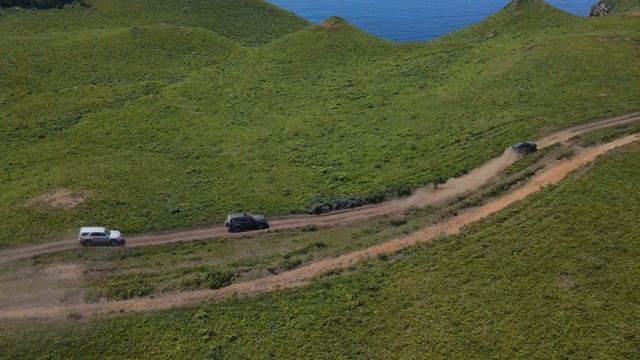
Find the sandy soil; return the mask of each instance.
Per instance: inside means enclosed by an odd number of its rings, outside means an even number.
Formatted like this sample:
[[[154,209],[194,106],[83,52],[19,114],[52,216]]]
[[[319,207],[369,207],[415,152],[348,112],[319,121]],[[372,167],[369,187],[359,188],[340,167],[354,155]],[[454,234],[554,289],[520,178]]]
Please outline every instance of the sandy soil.
[[[47,193],[30,200],[27,202],[27,206],[31,206],[37,204],[45,204],[54,207],[66,209],[71,209],[85,201],[88,196],[87,192],[79,191],[74,191],[67,189],[61,189],[56,191]]]
[[[343,28],[347,26],[348,26],[346,22],[340,19],[329,19],[315,26],[326,30],[335,30]]]
[[[599,156],[617,148],[640,140],[640,134],[634,134],[599,146],[582,150],[573,158],[555,163],[545,170],[532,178],[527,184],[480,207],[474,208],[440,223],[430,226],[410,235],[392,240],[385,243],[329,259],[319,261],[294,270],[250,281],[236,283],[224,288],[213,290],[202,290],[190,292],[166,294],[152,298],[143,298],[108,302],[97,304],[85,304],[46,306],[27,306],[19,308],[0,309],[0,319],[31,318],[62,318],[72,313],[77,315],[88,316],[118,312],[159,310],[191,304],[207,299],[222,298],[241,295],[248,295],[270,291],[277,289],[297,287],[305,284],[314,277],[333,269],[345,268],[364,260],[383,254],[390,254],[421,242],[429,242],[440,236],[456,234],[465,226],[497,212],[517,202],[549,185],[557,183],[573,171],[593,161]]]
[[[84,267],[76,264],[61,264],[43,268],[22,267],[15,269],[7,269],[3,268],[0,274],[0,309],[6,310],[16,308],[68,305],[74,305],[84,302],[84,289],[82,282]]]

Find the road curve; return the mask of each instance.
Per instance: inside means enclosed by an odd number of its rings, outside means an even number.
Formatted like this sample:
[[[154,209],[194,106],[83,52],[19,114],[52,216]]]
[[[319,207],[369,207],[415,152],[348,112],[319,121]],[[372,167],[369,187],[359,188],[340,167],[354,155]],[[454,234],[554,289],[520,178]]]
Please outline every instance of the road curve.
[[[86,317],[103,314],[159,310],[192,304],[203,300],[225,298],[233,296],[261,293],[279,289],[297,287],[305,284],[314,277],[333,269],[345,268],[359,262],[379,255],[392,253],[422,242],[429,242],[440,236],[456,234],[466,225],[476,222],[513,204],[549,185],[557,183],[573,171],[593,161],[599,156],[619,147],[640,141],[640,134],[635,134],[596,147],[583,150],[571,159],[558,162],[532,178],[527,184],[482,206],[467,211],[442,222],[425,228],[410,235],[392,240],[385,243],[329,259],[322,260],[293,270],[249,281],[236,283],[221,289],[166,294],[151,298],[142,298],[101,303],[4,309],[0,309],[0,320],[27,318],[63,318],[72,313]]]
[[[518,155],[508,149],[500,156],[493,159],[461,177],[452,179],[437,189],[427,187],[417,190],[409,198],[395,199],[373,205],[319,215],[297,215],[270,220],[272,230],[284,230],[304,227],[312,225],[317,227],[341,224],[399,213],[413,207],[424,207],[447,200],[452,199],[464,193],[478,189],[518,159]],[[133,247],[226,237],[244,236],[236,234],[229,234],[224,226],[216,225],[215,226],[161,233],[149,234],[127,237],[127,247]],[[557,143],[565,142],[576,136],[587,132],[610,127],[624,125],[640,120],[640,112],[638,112],[573,127],[553,133],[538,140],[539,148],[544,148]],[[77,240],[64,240],[7,250],[0,252],[0,263],[27,258],[37,255],[72,249],[80,247]]]

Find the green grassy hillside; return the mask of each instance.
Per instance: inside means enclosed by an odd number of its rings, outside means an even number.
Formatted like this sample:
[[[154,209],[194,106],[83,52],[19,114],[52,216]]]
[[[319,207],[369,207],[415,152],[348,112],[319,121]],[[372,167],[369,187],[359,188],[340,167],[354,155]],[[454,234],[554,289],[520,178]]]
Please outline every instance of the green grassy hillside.
[[[308,25],[306,21],[292,14],[269,4],[262,0],[135,0],[83,0],[83,6],[78,5],[59,10],[38,11],[10,10],[0,10],[0,33],[26,35],[45,33],[47,34],[92,29],[103,29],[167,24],[190,27],[199,27],[213,31],[247,45],[257,45],[265,43]]]
[[[613,6],[612,14],[631,14],[638,15],[640,10],[640,0],[606,0],[605,3]]]
[[[615,151],[557,185],[546,189],[467,229],[459,236],[440,239],[429,245],[421,245],[401,253],[359,265],[340,274],[332,274],[316,281],[308,288],[277,292],[252,298],[205,303],[192,308],[154,313],[121,315],[86,321],[69,320],[54,322],[7,321],[0,324],[0,350],[7,358],[32,358],[44,354],[52,358],[345,358],[389,359],[426,358],[588,358],[625,359],[637,356],[640,309],[639,223],[640,209],[640,145],[635,144]]]
[[[167,244],[159,246],[83,249],[41,255],[21,262],[0,265],[0,275],[14,273],[26,268],[50,269],[57,266],[83,266],[83,278],[73,284],[87,291],[80,297],[89,302],[95,302],[103,298],[110,300],[119,300],[143,296],[154,296],[173,291],[190,291],[200,288],[219,288],[222,283],[220,279],[233,283],[245,281],[295,268],[307,264],[382,243],[418,230],[449,217],[463,209],[478,206],[524,182],[546,165],[549,161],[569,156],[574,153],[573,147],[555,146],[518,161],[506,169],[504,173],[476,192],[447,203],[422,209],[413,209],[399,215],[319,229],[312,227],[280,232],[271,232],[239,238],[223,238]],[[601,132],[591,133],[580,140],[581,146],[589,146],[618,138],[628,133],[640,131],[640,125],[611,129]],[[0,276],[0,295],[4,279]],[[0,309],[4,301],[0,296]],[[48,297],[55,303],[57,298]],[[214,277],[219,274],[227,277]]]
[[[482,23],[432,42],[402,45],[385,42],[342,22],[302,28],[305,22],[259,1],[246,1],[246,7],[225,1],[157,2],[94,1],[89,9],[78,7],[44,11],[0,11],[0,201],[0,246],[43,240],[63,231],[85,224],[104,224],[130,233],[220,222],[225,214],[236,209],[276,214],[305,210],[315,203],[346,196],[365,198],[377,194],[392,194],[462,174],[501,152],[510,143],[575,123],[640,109],[640,29],[635,18],[613,16],[598,20],[574,17],[536,0],[519,1]],[[72,209],[59,209],[30,200],[59,188],[85,193],[88,200]],[[253,49],[242,45],[267,43]]]

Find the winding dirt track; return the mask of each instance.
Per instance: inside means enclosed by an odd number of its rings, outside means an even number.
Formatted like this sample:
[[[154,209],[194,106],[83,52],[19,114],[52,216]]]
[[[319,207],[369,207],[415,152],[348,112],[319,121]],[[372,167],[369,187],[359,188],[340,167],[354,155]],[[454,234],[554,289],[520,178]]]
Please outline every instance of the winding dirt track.
[[[450,180],[436,190],[429,188],[423,188],[418,190],[412,195],[406,198],[391,200],[378,204],[320,215],[299,215],[280,218],[270,221],[272,230],[284,230],[304,227],[312,225],[321,227],[346,223],[399,213],[413,207],[424,207],[454,198],[465,193],[479,188],[518,159],[518,155],[508,149],[504,154],[488,162],[464,176]],[[127,247],[134,247],[197,240],[203,240],[223,237],[246,236],[229,234],[224,226],[218,225],[198,229],[141,235],[127,238]],[[565,142],[574,137],[583,133],[600,129],[627,124],[640,120],[640,112],[638,112],[581,125],[556,132],[538,140],[539,148],[544,148],[557,143]],[[72,249],[80,247],[77,240],[73,239],[7,250],[0,253],[0,263],[27,258],[37,255]]]
[[[593,161],[599,156],[617,148],[640,140],[640,134],[634,134],[600,146],[584,150],[571,159],[559,162],[532,178],[530,182],[513,192],[500,197],[483,206],[475,208],[436,225],[430,226],[408,236],[389,241],[385,243],[330,259],[322,260],[294,270],[250,281],[237,283],[221,289],[167,294],[152,298],[146,298],[91,304],[81,304],[69,306],[57,306],[7,309],[0,309],[0,319],[33,318],[62,318],[71,313],[88,316],[118,312],[159,310],[191,304],[207,299],[220,298],[258,293],[304,285],[312,278],[333,269],[344,268],[380,254],[389,254],[421,242],[429,242],[439,236],[457,234],[464,226],[484,218],[499,211],[548,185],[557,183],[573,171]]]
[[[423,229],[413,234],[362,250],[350,253],[334,258],[319,261],[294,270],[250,281],[237,283],[221,289],[167,294],[152,298],[144,298],[101,303],[0,309],[0,319],[37,318],[62,318],[71,313],[88,316],[118,312],[159,310],[191,304],[207,299],[221,298],[265,292],[277,289],[297,287],[306,283],[312,278],[333,269],[345,268],[366,259],[382,254],[392,253],[418,243],[431,241],[439,236],[458,233],[462,227],[484,218],[499,211],[548,185],[557,183],[573,171],[593,161],[599,156],[617,148],[640,140],[640,134],[634,134],[596,147],[583,150],[571,159],[558,162],[532,178],[527,184],[511,193],[502,196],[483,206],[472,209],[443,222]],[[427,201],[437,202],[452,196],[472,182],[463,177],[447,183],[448,187],[437,190],[425,190],[412,196],[413,202],[406,199],[393,201],[379,205],[317,217],[294,217],[280,220],[274,224],[276,228],[289,228],[306,225],[310,223],[324,225],[372,217],[391,213]],[[158,236],[137,237],[136,246],[185,240],[204,237],[209,238],[214,234],[227,235],[221,227],[164,235],[160,235],[162,240],[154,241]],[[513,161],[513,154],[508,153],[486,164],[468,175],[483,176],[485,171],[491,172],[497,168],[503,168]],[[589,126],[577,127],[554,134],[543,146],[548,146],[559,141],[565,141],[583,131],[597,130],[596,123]],[[640,113],[632,116],[622,117],[615,122],[610,119],[608,126],[617,125],[640,118]]]

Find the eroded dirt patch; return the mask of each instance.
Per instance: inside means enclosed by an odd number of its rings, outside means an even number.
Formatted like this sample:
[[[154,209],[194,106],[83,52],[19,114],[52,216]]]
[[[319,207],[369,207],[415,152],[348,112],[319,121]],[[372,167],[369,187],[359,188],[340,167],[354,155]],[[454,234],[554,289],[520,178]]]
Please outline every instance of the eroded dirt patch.
[[[29,306],[46,306],[75,305],[84,303],[84,293],[82,282],[84,267],[76,264],[62,264],[43,268],[31,266],[12,271],[4,271],[0,276],[0,308],[7,309]]]
[[[52,207],[64,209],[71,209],[84,202],[88,198],[89,194],[87,191],[74,191],[67,189],[60,189],[42,195],[32,199],[27,202],[27,206],[30,206],[38,204],[44,204]]]
[[[345,20],[339,17],[332,17],[317,25],[319,28],[327,30],[335,30],[343,28],[347,28],[348,24]]]

